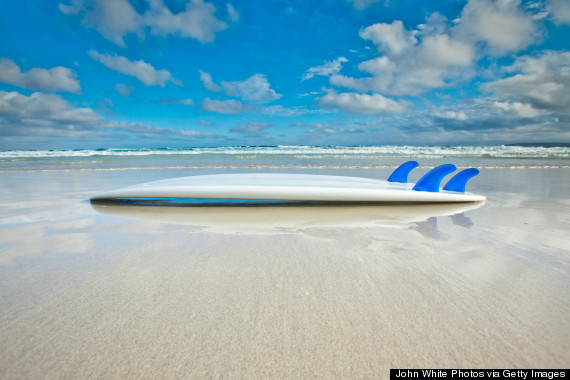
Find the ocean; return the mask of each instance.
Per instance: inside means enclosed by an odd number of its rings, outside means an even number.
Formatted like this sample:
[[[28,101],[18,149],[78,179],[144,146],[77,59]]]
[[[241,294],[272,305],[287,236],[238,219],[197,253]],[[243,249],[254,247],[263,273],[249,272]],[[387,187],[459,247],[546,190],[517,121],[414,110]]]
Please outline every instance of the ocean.
[[[480,168],[570,168],[570,147],[540,147],[506,146],[431,146],[427,147],[405,146],[253,146],[231,147],[189,148],[128,149],[58,150],[0,150],[0,172],[37,171],[102,170],[148,169],[319,169],[352,169],[391,168],[411,159],[419,161],[421,167],[429,167],[449,162],[461,167],[474,166]]]

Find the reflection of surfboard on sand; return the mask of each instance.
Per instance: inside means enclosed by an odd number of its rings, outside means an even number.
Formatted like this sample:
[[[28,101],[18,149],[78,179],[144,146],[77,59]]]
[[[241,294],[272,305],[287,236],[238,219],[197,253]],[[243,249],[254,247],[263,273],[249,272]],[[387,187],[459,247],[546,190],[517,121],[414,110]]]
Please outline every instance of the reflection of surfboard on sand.
[[[348,228],[377,227],[383,225],[395,226],[424,221],[434,217],[454,216],[453,223],[468,227],[469,219],[465,217],[456,219],[464,213],[481,207],[485,202],[455,203],[383,204],[340,203],[329,204],[325,207],[319,207],[320,203],[296,202],[279,204],[267,203],[255,203],[233,207],[230,214],[227,207],[194,207],[188,208],[186,203],[181,203],[110,200],[92,203],[93,209],[103,214],[162,223],[198,226],[211,231],[224,232],[289,232],[296,230],[311,228]]]
[[[322,202],[389,202],[434,203],[474,202],[486,200],[485,196],[465,192],[465,184],[470,178],[478,173],[478,169],[467,169],[457,174],[440,190],[440,183],[446,175],[456,170],[454,165],[446,164],[433,169],[421,178],[416,184],[407,182],[408,173],[418,165],[416,161],[410,161],[397,168],[387,181],[366,178],[322,175],[265,173],[224,174],[183,177],[144,183],[100,194],[90,198],[94,202],[106,200],[128,199],[135,200],[171,199],[202,200],[206,202],[220,202],[229,203],[237,201],[299,201]]]

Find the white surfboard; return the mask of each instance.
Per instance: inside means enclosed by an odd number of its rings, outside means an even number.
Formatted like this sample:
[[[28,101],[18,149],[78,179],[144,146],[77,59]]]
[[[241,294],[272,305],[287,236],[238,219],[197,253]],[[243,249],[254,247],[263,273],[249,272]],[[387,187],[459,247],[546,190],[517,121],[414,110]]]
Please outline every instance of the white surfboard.
[[[259,173],[245,173],[243,174],[227,174],[192,176],[149,182],[111,191],[91,197],[92,201],[119,199],[158,199],[171,198],[194,199],[292,201],[339,202],[412,202],[426,203],[472,202],[485,201],[485,196],[464,192],[439,189],[439,182],[437,182],[437,191],[423,191],[413,190],[416,184],[355,177],[301,174]]]

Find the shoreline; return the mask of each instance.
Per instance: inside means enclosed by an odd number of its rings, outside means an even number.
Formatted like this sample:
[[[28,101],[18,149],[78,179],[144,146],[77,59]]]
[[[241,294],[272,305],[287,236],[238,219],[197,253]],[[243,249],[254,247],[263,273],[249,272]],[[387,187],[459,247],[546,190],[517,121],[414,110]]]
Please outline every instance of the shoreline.
[[[238,171],[243,172],[259,171],[276,172],[314,171],[315,173],[322,172],[328,172],[335,173],[340,170],[349,173],[352,171],[363,171],[376,170],[387,171],[388,174],[395,169],[395,165],[385,164],[372,166],[368,165],[346,165],[342,166],[338,165],[284,165],[278,166],[274,165],[256,166],[249,165],[237,166],[224,165],[210,166],[193,166],[189,165],[171,166],[149,166],[115,167],[81,168],[71,167],[67,168],[31,169],[23,169],[5,170],[0,167],[0,174],[5,173],[33,173],[98,172],[133,171],[180,171],[184,170],[191,171],[234,172]],[[570,164],[530,165],[523,164],[506,166],[494,165],[476,165],[465,164],[456,166],[458,170],[475,167],[486,170],[500,170],[513,169],[517,170],[536,169],[570,169]],[[421,169],[430,169],[438,165],[421,164],[416,168]]]

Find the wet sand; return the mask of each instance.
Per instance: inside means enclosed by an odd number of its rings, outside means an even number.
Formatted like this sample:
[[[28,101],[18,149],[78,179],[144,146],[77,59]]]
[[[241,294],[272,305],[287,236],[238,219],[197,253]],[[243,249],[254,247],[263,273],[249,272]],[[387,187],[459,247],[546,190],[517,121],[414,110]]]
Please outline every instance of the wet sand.
[[[0,173],[0,379],[70,378],[387,378],[389,368],[512,368],[567,367],[570,362],[570,334],[569,169],[487,169],[470,184],[470,191],[488,196],[486,204],[466,209],[455,207],[428,207],[419,211],[406,206],[391,209],[385,206],[320,208],[310,207],[184,209],[179,207],[149,209],[97,209],[85,201],[94,194],[135,183],[177,176],[205,173],[189,170],[145,170]],[[334,174],[385,177],[386,172],[349,170]]]

